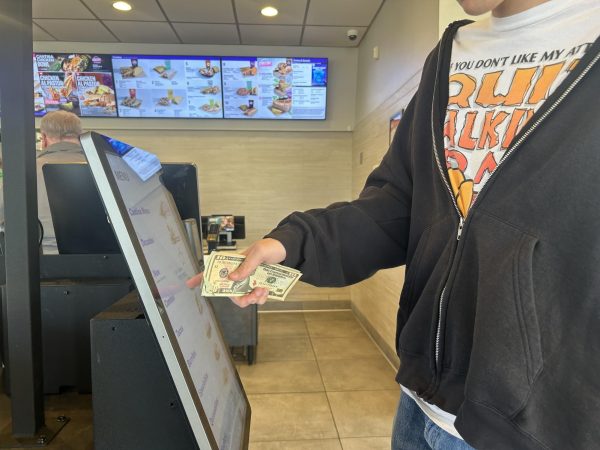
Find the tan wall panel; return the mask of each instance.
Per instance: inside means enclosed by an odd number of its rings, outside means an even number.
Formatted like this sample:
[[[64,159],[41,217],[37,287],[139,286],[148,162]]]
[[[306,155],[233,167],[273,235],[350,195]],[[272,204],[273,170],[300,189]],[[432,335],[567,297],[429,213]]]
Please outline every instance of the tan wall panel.
[[[411,77],[406,84],[359,123],[354,130],[352,163],[353,167],[352,182],[352,195],[357,197],[374,165],[378,165],[389,147],[389,120],[392,115],[406,107],[417,88],[420,77],[420,72]],[[351,287],[351,295],[352,305],[369,323],[369,328],[373,330],[378,334],[375,338],[387,354],[395,354],[395,344],[396,316],[400,292],[404,282],[404,267],[386,270],[382,270],[369,279]],[[362,165],[359,161],[362,153]]]
[[[107,130],[102,133],[157,154],[163,162],[193,162],[198,167],[201,214],[228,213],[245,216],[247,240],[240,242],[241,246],[246,246],[265,235],[283,218],[293,211],[322,207],[336,201],[349,200],[351,196],[352,152],[352,132],[305,132],[185,131]],[[301,283],[289,296],[301,300],[350,300],[350,288],[317,288]]]

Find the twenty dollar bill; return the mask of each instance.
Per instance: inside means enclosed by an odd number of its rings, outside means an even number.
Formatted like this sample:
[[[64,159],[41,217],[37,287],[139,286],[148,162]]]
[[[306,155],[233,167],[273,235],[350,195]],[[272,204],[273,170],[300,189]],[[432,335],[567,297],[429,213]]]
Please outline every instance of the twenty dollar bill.
[[[278,264],[260,264],[252,275],[242,281],[233,281],[228,278],[230,273],[234,271],[244,260],[246,256],[234,253],[212,252],[205,263],[204,280],[202,288],[202,295],[213,297],[236,297],[245,295],[251,292],[254,288],[260,287],[269,289],[268,299],[283,301],[301,276],[301,272]]]

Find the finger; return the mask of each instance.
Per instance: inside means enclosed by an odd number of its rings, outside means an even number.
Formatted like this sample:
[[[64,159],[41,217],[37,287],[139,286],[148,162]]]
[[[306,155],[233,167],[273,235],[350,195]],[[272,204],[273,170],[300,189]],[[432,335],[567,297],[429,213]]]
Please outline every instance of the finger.
[[[186,284],[188,288],[193,288],[198,286],[202,283],[203,279],[203,273],[199,273],[186,281]]]
[[[266,300],[268,296],[268,289],[262,288],[255,288],[253,291],[246,295],[239,297],[232,297],[230,298],[234,303],[243,308],[244,308],[252,304],[263,304]]]
[[[269,291],[268,289],[263,290],[265,291],[264,294],[260,296],[260,297],[256,303],[260,305],[264,304],[267,300],[268,299]]]
[[[244,260],[236,270],[229,274],[229,279],[235,281],[243,280],[249,277],[256,269],[262,262],[260,255],[256,252],[249,252]]]

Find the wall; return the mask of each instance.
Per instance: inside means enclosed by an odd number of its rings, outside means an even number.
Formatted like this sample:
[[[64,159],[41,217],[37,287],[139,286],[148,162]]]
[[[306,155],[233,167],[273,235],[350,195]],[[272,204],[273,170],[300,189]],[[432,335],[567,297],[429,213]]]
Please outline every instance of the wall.
[[[360,45],[358,59],[358,73],[356,103],[356,120],[357,124],[377,108],[420,69],[426,56],[436,43],[437,39],[438,0],[423,0],[419,1],[403,0],[387,0]],[[377,60],[373,59],[372,54],[374,46],[379,46],[380,58]]]
[[[153,152],[164,162],[192,162],[198,167],[201,211],[203,215],[218,213],[229,213],[246,216],[246,239],[241,245],[247,245],[265,235],[285,216],[294,210],[303,210],[323,206],[336,201],[349,200],[351,188],[351,162],[352,134],[347,132],[325,132],[305,133],[301,132],[235,131],[224,133],[220,131],[164,130],[159,132],[144,130],[115,130],[102,130],[103,133]],[[300,283],[289,296],[290,300],[305,301],[333,300],[348,303],[350,296],[350,289],[316,288]],[[311,308],[320,308],[313,303]]]
[[[415,2],[406,0],[386,1],[359,50],[359,71],[357,93],[357,122],[353,135],[352,172],[352,196],[357,197],[373,167],[379,163],[389,146],[389,118],[408,104],[419,83],[422,65],[428,53],[436,44],[438,37],[438,0]],[[367,328],[391,361],[398,365],[395,349],[396,316],[399,296],[404,280],[404,267],[380,271],[369,279],[353,286],[351,291],[352,307]],[[381,58],[377,61],[372,59],[372,48],[375,44],[380,47]]]
[[[326,205],[335,201],[348,200],[351,194],[351,163],[358,48],[342,48],[172,45],[75,43],[67,42],[35,42],[34,50],[40,52],[68,52],[72,51],[106,53],[243,55],[328,57],[330,66],[327,117],[325,121],[212,120],[200,119],[83,119],[84,129],[95,130],[156,153],[163,162],[193,162],[198,166],[201,209],[203,215],[226,212],[246,216],[247,238],[242,245],[248,245],[268,232],[285,216],[294,210],[303,210]],[[288,299],[310,303],[306,308],[336,307],[327,301],[341,302],[345,306],[349,305],[350,289],[314,288],[300,282]]]
[[[177,55],[257,56],[291,56],[324,57],[329,58],[327,119],[323,121],[307,121],[239,120],[187,119],[189,120],[118,118],[84,119],[84,126],[88,128],[101,129],[148,129],[152,130],[169,129],[206,130],[246,130],[251,131],[262,130],[285,131],[352,131],[354,124],[355,98],[358,48],[251,46],[240,46],[144,44],[99,43],[50,42],[34,42],[34,52],[90,52],[105,53]]]

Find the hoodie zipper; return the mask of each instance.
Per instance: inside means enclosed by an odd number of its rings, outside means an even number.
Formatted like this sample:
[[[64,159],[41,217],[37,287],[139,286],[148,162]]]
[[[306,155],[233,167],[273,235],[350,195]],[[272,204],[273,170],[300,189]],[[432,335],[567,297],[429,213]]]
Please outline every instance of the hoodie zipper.
[[[466,220],[461,213],[440,161],[436,140],[434,120],[435,96],[437,89],[442,49],[439,50],[437,61],[436,77],[434,84],[434,97],[432,101],[431,123],[433,150],[440,175],[450,195],[455,210],[459,219],[458,227],[456,236],[457,242],[453,252],[452,260],[444,286],[440,295],[438,313],[435,342],[435,366],[436,374],[440,373],[441,363],[440,358],[441,330],[442,316],[446,290],[448,286],[449,278],[452,268],[455,264],[458,247],[458,243],[461,239]],[[545,119],[550,115],[591,69],[600,58],[599,52],[588,64],[585,68],[579,75],[563,92],[554,102],[523,134],[517,141],[513,143],[498,163],[496,168],[492,173],[474,201],[469,209],[472,211],[482,194],[490,184],[491,178],[495,176],[503,164],[510,156]]]

